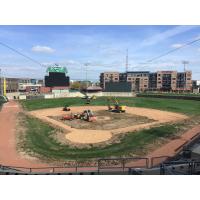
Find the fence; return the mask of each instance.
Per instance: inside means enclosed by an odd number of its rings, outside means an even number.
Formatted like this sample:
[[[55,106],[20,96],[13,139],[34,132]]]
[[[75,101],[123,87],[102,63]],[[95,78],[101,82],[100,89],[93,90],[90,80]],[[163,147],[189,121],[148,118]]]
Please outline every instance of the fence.
[[[32,168],[13,166],[0,166],[0,169],[6,171],[13,174],[17,173],[18,174],[79,174],[88,174],[86,173],[93,174],[101,174],[118,171],[125,172],[126,170],[128,174],[128,168],[148,168],[149,166],[149,158],[134,157],[130,157],[128,158],[117,158],[103,159],[99,159],[90,163],[91,164],[84,162],[77,161],[73,161],[65,163],[61,166],[44,167]]]
[[[150,165],[151,169],[153,167],[159,166],[161,162],[162,163],[168,161],[172,158],[168,156],[160,156],[158,157],[152,157],[150,163],[151,163]]]
[[[130,158],[125,158],[107,159],[99,159],[98,162],[98,172],[103,171],[101,170],[106,171],[116,169],[124,171],[128,169],[129,168],[148,168],[149,163],[149,159],[148,158],[132,157]]]

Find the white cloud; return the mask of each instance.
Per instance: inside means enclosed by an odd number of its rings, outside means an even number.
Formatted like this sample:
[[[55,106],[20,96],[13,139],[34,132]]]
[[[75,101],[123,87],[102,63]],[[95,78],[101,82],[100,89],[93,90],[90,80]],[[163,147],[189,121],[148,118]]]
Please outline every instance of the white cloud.
[[[166,31],[164,31],[153,36],[144,40],[143,39],[142,46],[148,46],[156,44],[159,42],[167,39],[180,34],[191,30],[192,29],[199,27],[197,26],[177,26],[174,28],[172,28]]]
[[[174,48],[179,48],[183,46],[183,44],[178,43],[176,44],[172,44],[171,47]]]
[[[35,45],[37,46],[33,46],[31,50],[35,52],[46,53],[51,53],[55,52],[55,49],[51,48],[52,47],[45,46]]]

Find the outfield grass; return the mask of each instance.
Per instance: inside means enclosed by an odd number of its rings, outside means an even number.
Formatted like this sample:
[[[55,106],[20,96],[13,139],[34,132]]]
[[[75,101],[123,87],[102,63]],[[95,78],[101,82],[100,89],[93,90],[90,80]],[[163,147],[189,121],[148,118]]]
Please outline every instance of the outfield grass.
[[[43,122],[35,118],[30,117],[26,116],[23,122],[27,130],[25,136],[21,137],[19,145],[25,151],[33,155],[41,157],[47,160],[72,160],[76,159],[77,160],[86,159],[107,157],[114,156],[120,157],[121,156],[126,156],[135,154],[138,155],[142,155],[146,153],[146,149],[148,145],[153,143],[162,138],[168,138],[176,133],[179,129],[181,125],[165,125],[147,130],[143,130],[123,136],[120,143],[115,143],[108,145],[104,147],[95,147],[79,149],[77,148],[73,148],[65,144],[60,143],[54,139],[53,134],[55,134],[55,129]]]
[[[146,95],[146,96],[151,95],[155,95],[170,96],[187,96],[196,97],[200,97],[200,93],[197,94],[193,93],[170,93],[172,92],[167,93],[153,92],[147,92],[143,93],[139,93],[138,95],[142,94],[140,95]]]
[[[199,115],[200,113],[200,103],[199,101],[189,100],[173,99],[151,98],[139,97],[135,98],[131,97],[120,97],[116,99],[118,99],[120,103],[121,103],[128,106],[135,107],[133,106],[139,107],[143,107],[157,109],[175,112],[184,113],[190,115]],[[63,98],[59,99],[50,99],[28,100],[21,100],[20,102],[26,110],[33,110],[47,108],[61,107],[67,104],[70,106],[80,106],[85,105],[86,100],[79,98]],[[100,97],[93,101],[92,100],[90,105],[107,105],[107,98],[105,97]]]

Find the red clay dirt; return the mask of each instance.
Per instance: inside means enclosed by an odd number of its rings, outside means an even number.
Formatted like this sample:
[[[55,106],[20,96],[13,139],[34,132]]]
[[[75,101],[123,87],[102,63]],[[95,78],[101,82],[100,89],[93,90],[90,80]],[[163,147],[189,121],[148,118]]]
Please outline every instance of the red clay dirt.
[[[16,149],[16,129],[17,115],[21,110],[21,109],[18,103],[14,101],[11,101],[5,104],[4,104],[2,109],[0,112],[0,163],[1,165],[12,166],[18,166],[30,168],[38,167],[52,167],[50,166],[52,165],[43,163],[37,160],[31,160],[19,154]],[[188,141],[200,133],[200,125],[198,125],[193,128],[182,135],[181,135],[179,139],[177,139],[173,140],[146,156],[144,157],[150,158],[158,156],[173,156],[176,154],[176,150],[187,141]],[[86,168],[83,170],[89,170],[92,168]]]
[[[2,109],[0,112],[0,164],[8,166],[14,166],[35,167],[44,167],[48,165],[41,163],[37,162],[39,161],[26,159],[17,152],[16,147],[16,129],[17,115],[21,110],[21,109],[18,103],[14,101],[10,101],[10,102],[4,104]]]

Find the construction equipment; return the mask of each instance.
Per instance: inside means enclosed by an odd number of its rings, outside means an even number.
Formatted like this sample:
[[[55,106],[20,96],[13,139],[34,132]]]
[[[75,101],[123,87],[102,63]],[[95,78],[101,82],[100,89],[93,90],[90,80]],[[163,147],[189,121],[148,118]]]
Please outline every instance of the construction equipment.
[[[126,111],[126,106],[122,105],[119,105],[119,103],[117,99],[115,98],[117,97],[109,97],[111,98],[107,98],[108,106],[108,111],[112,112],[121,113],[125,113]],[[112,106],[111,103],[115,104]]]
[[[72,113],[69,115],[62,116],[61,120],[70,120],[70,121],[74,119],[75,119],[73,114]]]
[[[79,119],[90,122],[93,122],[97,120],[96,116],[95,116],[91,110],[84,110],[81,114],[77,114],[76,112],[76,114],[72,114],[72,113],[69,115],[64,116],[60,119],[65,120],[70,120]]]
[[[70,111],[70,109],[68,105],[66,105],[63,107],[63,111]]]
[[[87,96],[87,95],[82,98],[85,99],[86,99],[86,104],[90,104],[91,100],[95,100],[96,98],[96,96],[95,95],[91,96]]]
[[[85,110],[81,115],[81,119],[86,120],[84,121],[92,122],[96,121],[96,117],[91,110]]]

